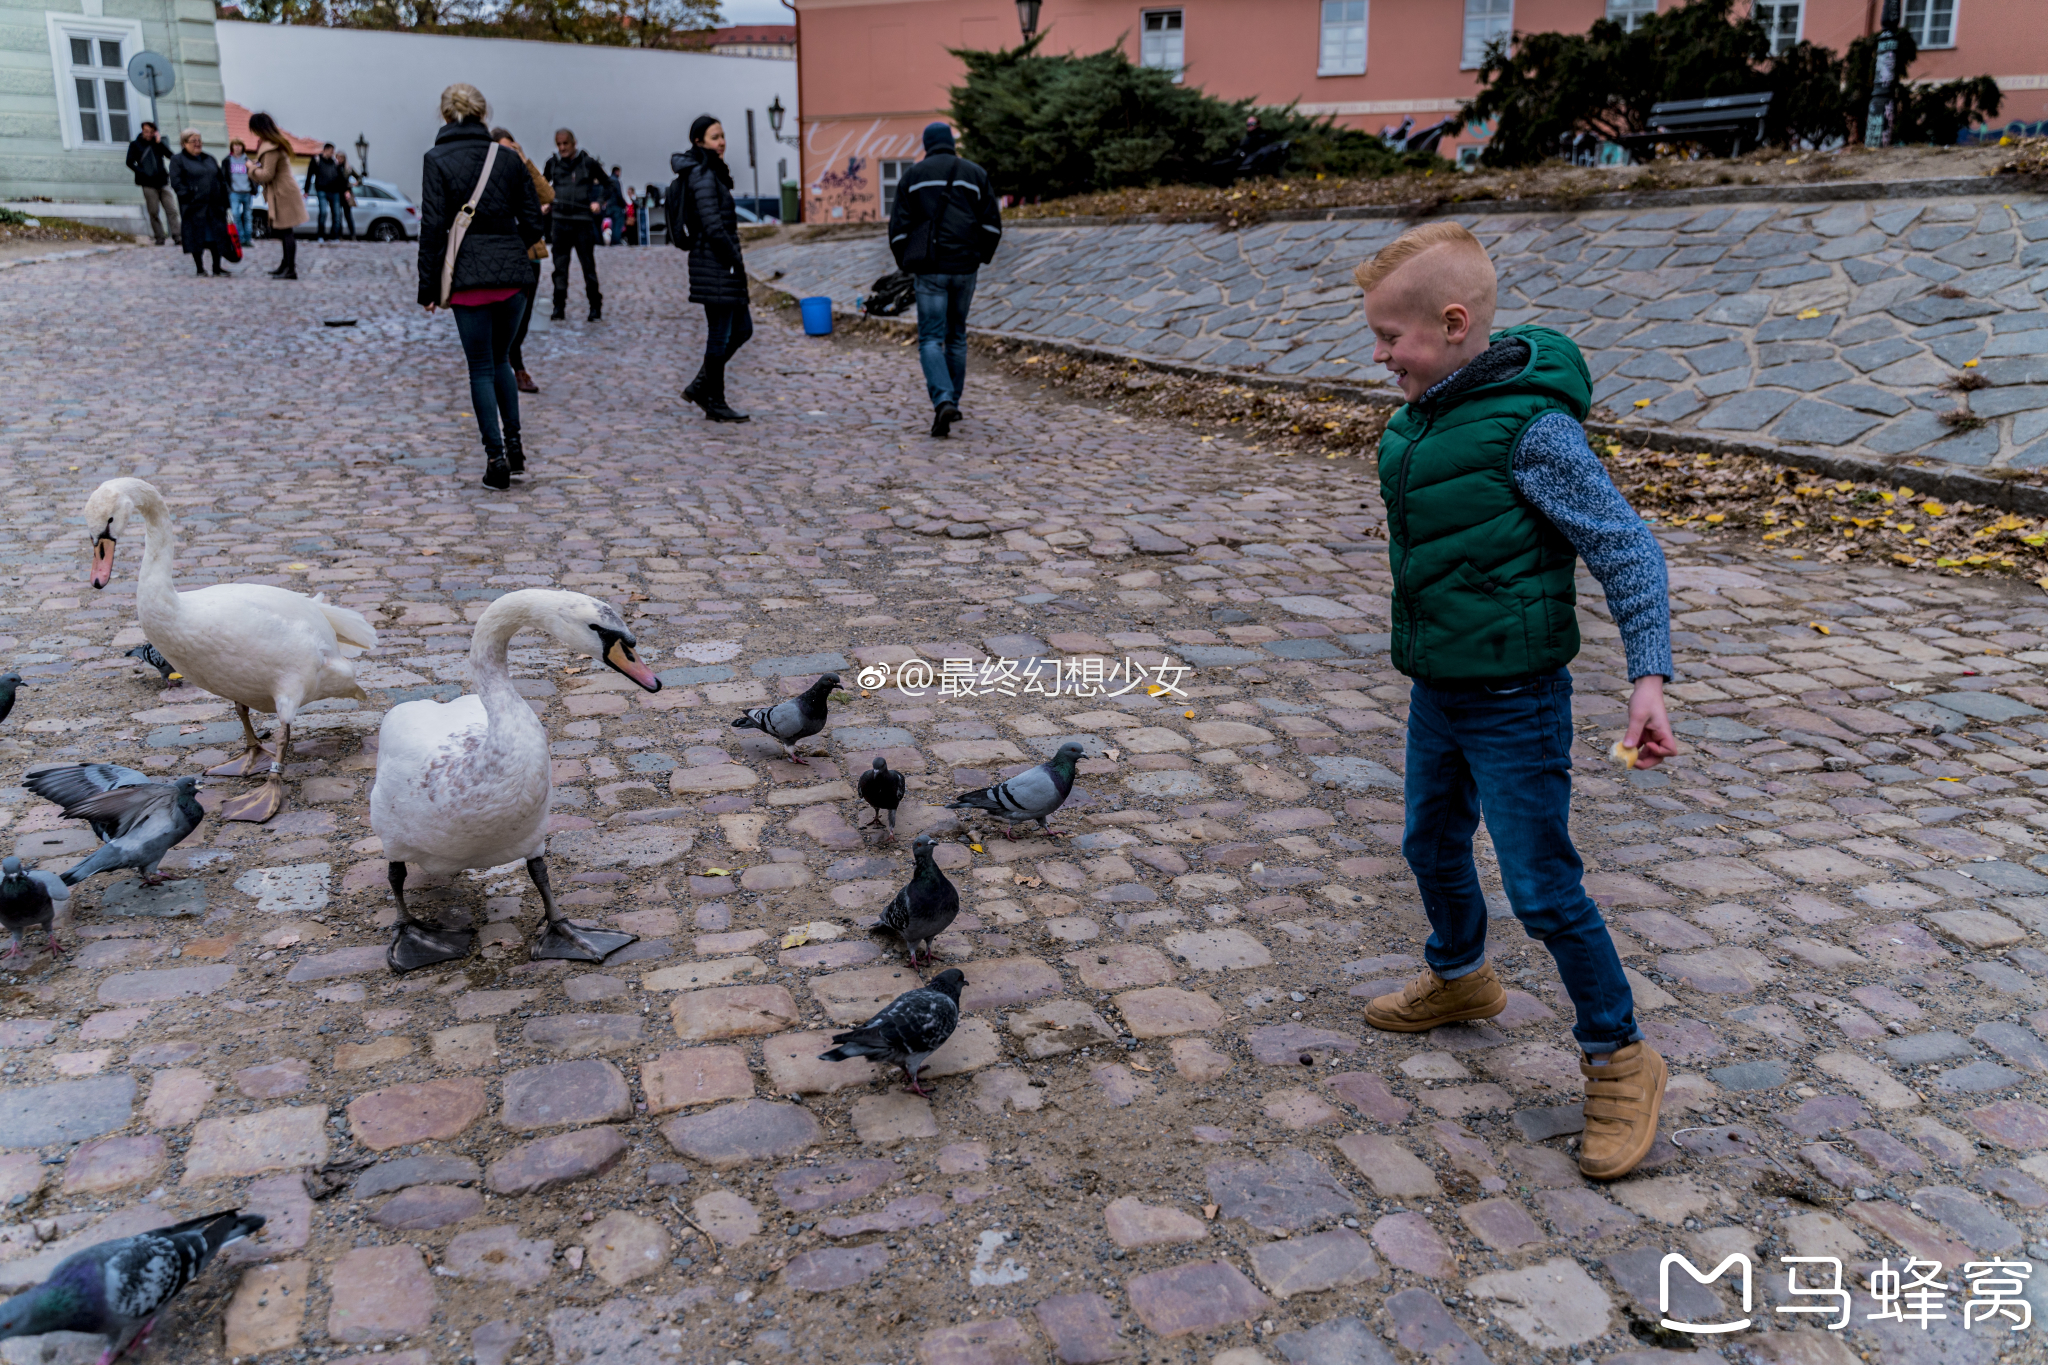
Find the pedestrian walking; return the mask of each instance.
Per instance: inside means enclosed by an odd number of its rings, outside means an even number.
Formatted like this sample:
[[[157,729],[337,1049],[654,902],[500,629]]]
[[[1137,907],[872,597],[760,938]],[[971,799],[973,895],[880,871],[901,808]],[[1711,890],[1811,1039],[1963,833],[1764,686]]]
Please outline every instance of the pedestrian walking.
[[[614,165],[609,172],[609,192],[604,211],[611,224],[611,245],[632,245],[630,201],[629,194],[622,178],[622,168]]]
[[[187,128],[180,136],[180,151],[170,160],[169,181],[182,216],[181,248],[194,259],[195,273],[203,277],[207,273],[202,257],[210,251],[214,276],[228,276],[221,259],[229,247],[227,216],[229,195],[227,178],[218,161],[204,152],[202,135],[195,129]]]
[[[935,416],[929,434],[943,439],[963,416],[959,406],[965,385],[967,322],[979,267],[992,261],[1001,242],[1000,209],[984,169],[957,155],[954,130],[944,122],[933,122],[923,132],[924,159],[905,172],[898,184],[889,227],[889,243],[899,267],[913,275],[918,318],[919,356]]]
[[[343,218],[343,200],[348,188],[348,181],[345,169],[337,159],[334,144],[326,143],[319,154],[310,161],[304,183],[304,191],[317,199],[317,236],[324,242],[340,237]]]
[[[133,172],[135,184],[141,189],[143,201],[156,245],[161,246],[168,240],[163,220],[168,219],[168,236],[179,236],[181,225],[174,195],[168,190],[170,150],[162,141],[156,123],[144,121],[126,153],[126,165]]]
[[[1375,1028],[1407,1033],[1499,1015],[1508,998],[1485,953],[1490,915],[1474,863],[1473,838],[1483,813],[1512,913],[1550,951],[1573,1009],[1586,1095],[1578,1167],[1589,1178],[1612,1181],[1638,1166],[1655,1142],[1668,1071],[1636,1020],[1632,989],[1598,908],[1583,886],[1583,864],[1569,832],[1574,736],[1570,663],[1579,651],[1574,561],[1581,556],[1604,592],[1634,686],[1623,740],[1628,768],[1650,768],[1676,753],[1662,688],[1672,673],[1668,573],[1658,545],[1589,447],[1581,424],[1592,402],[1588,366],[1577,344],[1556,330],[1524,324],[1493,333],[1499,277],[1483,246],[1464,226],[1438,221],[1405,234],[1357,269],[1378,363],[1391,371],[1408,403],[1390,418],[1378,451],[1393,574],[1392,663],[1413,681],[1406,743],[1404,856],[1416,878],[1431,931],[1422,952],[1427,968],[1401,989],[1369,1000],[1364,1019]]]
[[[751,419],[728,405],[726,393],[726,368],[732,356],[752,335],[748,287],[737,231],[738,217],[732,192],[733,178],[722,156],[727,145],[722,123],[708,114],[697,117],[690,129],[691,148],[672,156],[671,168],[684,182],[681,200],[689,235],[689,301],[705,307],[707,333],[704,359],[697,375],[684,390],[683,397],[699,406],[712,421],[743,422]]]
[[[249,173],[251,182],[263,190],[270,234],[280,239],[282,251],[281,265],[270,274],[275,278],[296,280],[296,239],[294,229],[308,220],[307,208],[291,170],[291,146],[271,116],[259,111],[249,117],[250,134],[258,139],[259,147]]]
[[[458,83],[443,90],[439,105],[444,124],[423,161],[418,300],[430,313],[444,305],[452,310],[468,368],[471,402],[486,455],[483,485],[500,491],[509,487],[513,474],[524,472],[517,384],[509,356],[535,266],[528,252],[542,237],[541,205],[521,160],[494,140],[484,122],[488,104],[476,87]]]
[[[252,242],[252,223],[251,214],[254,198],[254,187],[249,177],[250,162],[245,143],[238,138],[231,141],[229,155],[224,164],[224,170],[228,178],[230,198],[230,212],[239,244],[246,250]]]
[[[580,261],[588,305],[588,322],[601,321],[602,301],[594,253],[598,221],[609,180],[599,160],[588,152],[579,150],[574,133],[565,127],[555,131],[556,153],[545,162],[544,175],[556,193],[550,209],[552,250],[554,256],[552,321],[565,320],[571,253]]]
[[[547,258],[549,250],[546,241],[533,243],[527,250],[531,265],[531,278],[523,292],[525,307],[512,340],[509,357],[518,391],[522,393],[538,393],[539,389],[523,363],[523,344],[528,332],[541,278],[540,261]],[[500,126],[491,129],[491,138],[517,155],[535,189],[537,198],[544,214],[554,199],[553,188],[506,128]]]
[[[353,217],[353,208],[355,203],[354,190],[363,178],[350,168],[345,152],[336,151],[336,161],[340,169],[343,188],[341,196],[341,214],[346,240],[355,240],[357,235]]]

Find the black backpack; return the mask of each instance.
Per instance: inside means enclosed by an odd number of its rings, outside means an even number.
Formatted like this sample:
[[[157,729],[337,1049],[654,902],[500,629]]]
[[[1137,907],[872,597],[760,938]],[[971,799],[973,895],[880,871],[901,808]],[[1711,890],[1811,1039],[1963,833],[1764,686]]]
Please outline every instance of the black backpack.
[[[914,299],[914,276],[905,271],[897,271],[875,280],[863,304],[864,311],[871,316],[898,316],[910,307]]]
[[[688,177],[686,173],[672,180],[664,195],[665,232],[669,244],[686,252],[691,251],[696,244],[689,220],[689,208]]]

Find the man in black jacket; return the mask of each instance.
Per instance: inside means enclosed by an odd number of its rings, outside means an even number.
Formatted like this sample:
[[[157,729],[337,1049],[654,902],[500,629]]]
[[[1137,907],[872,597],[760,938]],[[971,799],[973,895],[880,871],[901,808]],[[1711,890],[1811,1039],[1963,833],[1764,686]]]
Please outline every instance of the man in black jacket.
[[[309,199],[317,198],[317,236],[323,241],[341,237],[346,195],[350,187],[346,167],[339,161],[333,144],[327,143],[317,157],[312,158],[302,187]]]
[[[602,301],[594,254],[598,217],[611,182],[598,158],[578,148],[573,131],[562,127],[555,133],[556,154],[548,159],[542,173],[555,191],[555,200],[545,209],[551,218],[554,267],[552,321],[565,320],[571,252],[579,258],[589,307],[588,322],[600,321]]]
[[[181,224],[175,198],[168,190],[170,150],[161,140],[156,123],[145,121],[141,125],[139,133],[129,146],[126,156],[126,165],[134,174],[134,182],[140,188],[156,245],[162,246],[167,239],[163,219],[168,218],[168,234],[173,237],[181,236]]]
[[[907,171],[899,182],[889,226],[889,242],[899,266],[915,277],[920,359],[935,413],[930,435],[943,439],[962,415],[959,406],[966,372],[966,325],[979,267],[993,259],[1001,238],[1000,212],[984,169],[956,155],[954,133],[946,123],[934,122],[923,131],[925,158]]]

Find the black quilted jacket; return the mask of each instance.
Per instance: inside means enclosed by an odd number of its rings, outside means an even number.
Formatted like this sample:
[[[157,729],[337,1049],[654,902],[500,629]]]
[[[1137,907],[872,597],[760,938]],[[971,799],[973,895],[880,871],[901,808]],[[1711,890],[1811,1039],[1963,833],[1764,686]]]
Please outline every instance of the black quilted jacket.
[[[671,155],[672,172],[686,178],[686,206],[695,245],[689,256],[690,302],[711,305],[734,305],[748,303],[748,283],[737,233],[738,221],[730,174],[721,159],[707,149],[694,146],[687,151]]]
[[[543,237],[537,194],[517,152],[501,147],[456,263],[451,291],[499,287],[523,288],[533,279],[536,266],[527,256],[528,247]],[[420,213],[418,300],[422,305],[439,302],[440,280],[451,221],[474,190],[490,144],[488,129],[478,120],[444,125],[424,159]]]

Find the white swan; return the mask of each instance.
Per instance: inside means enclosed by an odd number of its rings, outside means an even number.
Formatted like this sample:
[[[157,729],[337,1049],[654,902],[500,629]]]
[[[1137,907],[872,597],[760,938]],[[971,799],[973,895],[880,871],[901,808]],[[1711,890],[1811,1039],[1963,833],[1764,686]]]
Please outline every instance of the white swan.
[[[191,684],[234,703],[244,731],[243,757],[210,770],[215,775],[250,776],[268,759],[266,782],[222,805],[223,818],[262,823],[283,808],[283,768],[288,759],[292,721],[303,704],[326,698],[368,699],[356,679],[350,657],[376,645],[376,632],[361,614],[280,587],[248,583],[220,584],[180,593],[174,586],[175,531],[166,503],[155,486],[136,478],[117,478],[101,483],[86,503],[85,516],[93,544],[91,586],[101,590],[111,581],[116,544],[131,514],[139,514],[148,528],[136,592],[138,617],[151,643]],[[250,721],[251,710],[275,713],[281,725],[274,757],[261,744]]]
[[[552,897],[543,854],[552,786],[548,735],[507,672],[507,644],[522,628],[545,630],[569,649],[592,655],[650,692],[660,691],[661,681],[634,655],[635,637],[610,605],[580,593],[543,589],[510,592],[492,603],[475,625],[469,659],[475,692],[444,704],[428,698],[400,704],[386,714],[380,730],[376,775],[370,795],[370,821],[381,840],[401,915],[386,960],[399,973],[468,954],[473,936],[468,931],[442,929],[412,919],[404,898],[407,864],[438,875],[523,861],[542,898],[545,920],[530,956],[598,962],[636,937],[570,923],[559,915]]]

